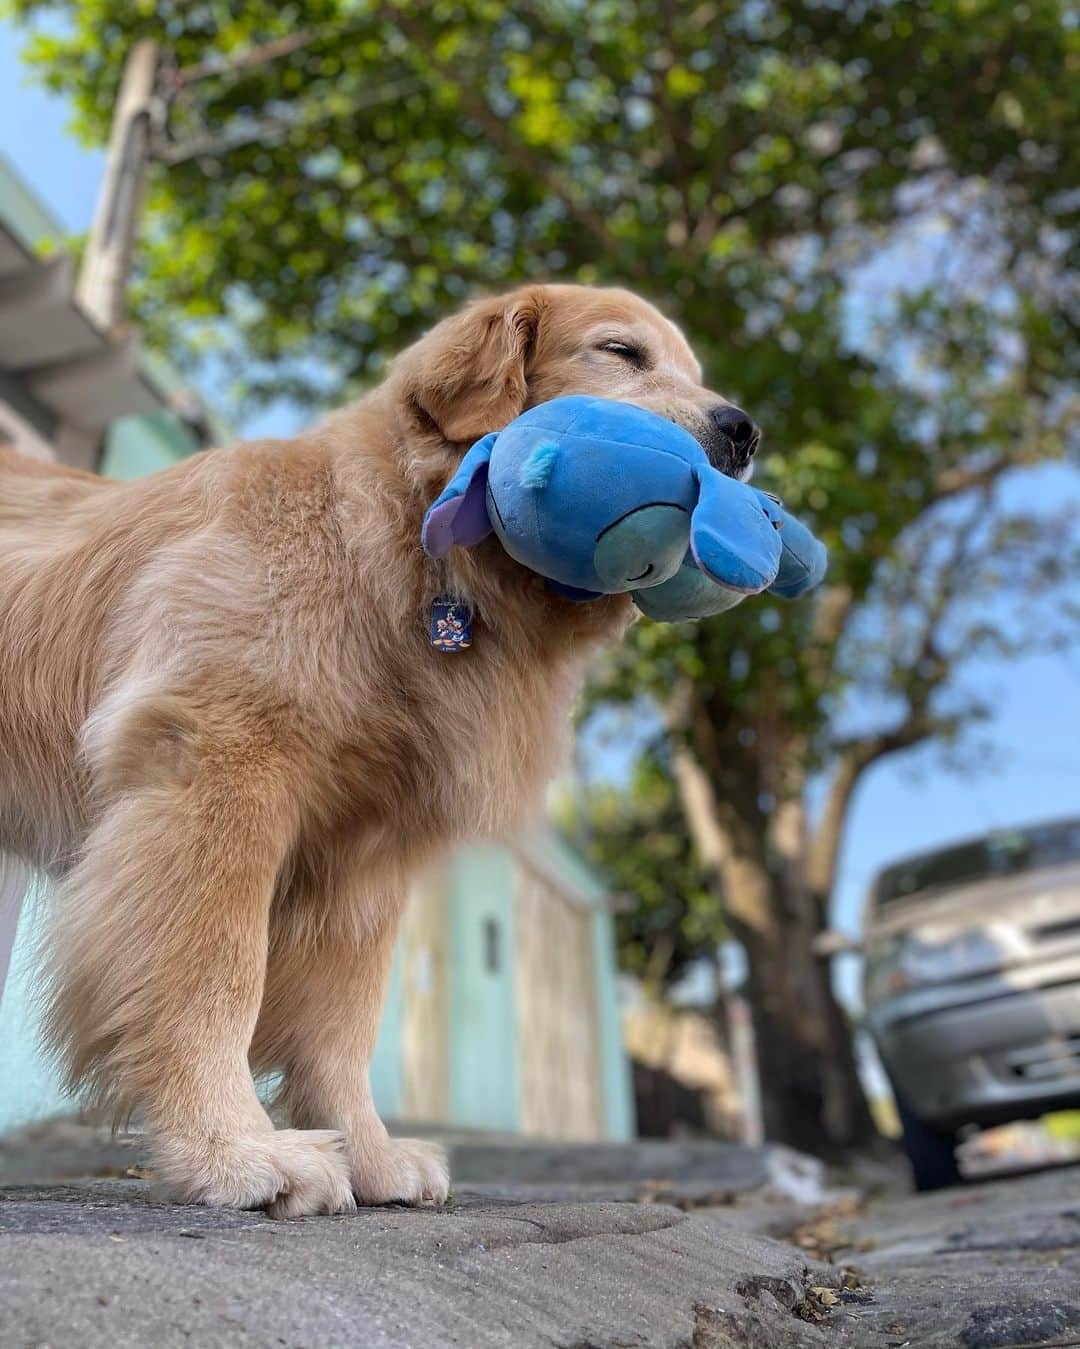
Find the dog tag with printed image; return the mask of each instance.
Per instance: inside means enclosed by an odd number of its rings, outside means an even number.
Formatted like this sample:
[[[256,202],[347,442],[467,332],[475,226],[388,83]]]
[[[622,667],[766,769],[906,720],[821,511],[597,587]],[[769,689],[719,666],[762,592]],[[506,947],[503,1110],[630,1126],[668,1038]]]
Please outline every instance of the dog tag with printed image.
[[[433,601],[431,615],[430,640],[433,647],[448,652],[466,650],[472,645],[472,613],[469,607],[449,598],[440,597]]]

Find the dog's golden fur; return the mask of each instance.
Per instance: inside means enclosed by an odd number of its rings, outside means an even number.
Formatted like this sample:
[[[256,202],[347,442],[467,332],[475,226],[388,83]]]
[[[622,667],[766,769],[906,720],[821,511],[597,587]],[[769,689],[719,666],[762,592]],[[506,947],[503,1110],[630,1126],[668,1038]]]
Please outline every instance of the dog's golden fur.
[[[469,442],[536,402],[567,392],[596,392],[642,404],[699,431],[715,396],[702,388],[696,360],[674,327],[627,292],[536,286],[475,305],[435,328],[397,360],[380,388],[306,435],[200,454],[161,474],[123,485],[0,451],[0,843],[54,877],[44,959],[47,1041],[76,1086],[116,1111],[140,1110],[154,1133],[157,1167],[179,1197],[210,1204],[266,1205],[280,1215],[344,1211],[361,1202],[446,1197],[446,1161],[432,1144],[390,1139],[374,1111],[366,1077],[398,919],[410,874],[455,841],[509,829],[557,764],[572,692],[585,657],[624,627],[630,607],[623,596],[578,606],[555,597],[490,541],[436,563],[419,550],[420,519]],[[429,605],[441,591],[467,598],[476,612],[475,646],[466,654],[442,655],[427,643]],[[253,1091],[251,1068],[280,1070],[293,1128],[275,1131]],[[604,341],[630,339],[648,353],[647,368],[602,348]]]

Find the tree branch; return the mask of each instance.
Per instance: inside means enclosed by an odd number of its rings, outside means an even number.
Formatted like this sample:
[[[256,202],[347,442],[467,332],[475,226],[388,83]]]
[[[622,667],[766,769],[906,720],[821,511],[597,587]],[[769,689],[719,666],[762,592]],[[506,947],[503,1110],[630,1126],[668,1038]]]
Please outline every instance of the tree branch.
[[[725,911],[735,925],[752,931],[764,940],[773,941],[777,934],[776,918],[770,902],[771,892],[768,873],[763,863],[735,846],[732,834],[721,820],[721,806],[710,779],[688,746],[680,743],[673,748],[673,771],[689,829],[703,866],[722,888]]]
[[[1008,454],[979,468],[954,467],[942,471],[932,483],[929,502],[937,503],[970,490],[990,486],[1005,473],[1013,469],[1023,466],[1031,460],[1023,454]]]
[[[807,855],[807,879],[811,892],[824,902],[832,892],[839,855],[850,805],[859,782],[867,769],[889,755],[912,747],[933,737],[942,725],[925,714],[913,712],[895,728],[851,743],[840,756],[828,791],[822,816],[812,836]]]
[[[722,892],[725,912],[733,924],[770,942],[777,937],[777,920],[771,901],[771,880],[762,851],[763,835],[741,820],[733,802],[719,797],[713,779],[684,738],[694,714],[694,692],[690,681],[682,681],[673,693],[666,718],[671,739],[673,773],[687,826],[703,868]]]
[[[848,810],[855,791],[865,770],[885,757],[910,748],[955,727],[955,718],[935,717],[929,709],[933,695],[948,680],[953,666],[942,648],[941,629],[954,599],[966,584],[976,540],[976,527],[991,492],[994,474],[979,483],[980,498],[969,514],[956,524],[951,546],[938,566],[937,583],[932,599],[926,604],[922,629],[915,644],[913,658],[905,662],[899,690],[906,699],[906,710],[900,721],[892,728],[837,743],[837,763],[822,815],[808,849],[808,880],[812,891],[823,899],[831,893]]]

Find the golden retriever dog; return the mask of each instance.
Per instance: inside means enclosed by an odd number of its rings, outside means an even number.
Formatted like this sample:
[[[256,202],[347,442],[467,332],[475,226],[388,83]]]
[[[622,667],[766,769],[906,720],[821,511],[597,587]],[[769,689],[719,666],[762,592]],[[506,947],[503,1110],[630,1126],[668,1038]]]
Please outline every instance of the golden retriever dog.
[[[421,519],[471,442],[538,402],[569,393],[594,393],[639,404],[689,428],[725,472],[744,473],[757,438],[749,419],[702,385],[699,364],[678,330],[650,305],[622,290],[537,285],[476,303],[435,327],[398,358],[380,387],[307,434],[202,453],[142,481],[118,483],[0,451],[0,845],[52,877],[42,958],[46,1040],[72,1088],[121,1116],[136,1110],[149,1128],[154,1166],[176,1198],[210,1205],[265,1206],[276,1216],[347,1212],[360,1203],[443,1201],[449,1188],[445,1156],[435,1144],[389,1137],[373,1106],[367,1076],[399,918],[412,874],[459,841],[510,830],[557,765],[575,685],[590,651],[621,633],[631,610],[625,595],[578,605],[556,596],[491,540],[436,562],[420,550]],[[428,642],[432,600],[449,593],[473,606],[476,632],[471,650],[446,655]],[[277,1071],[290,1127],[276,1130],[253,1088],[253,1072]]]

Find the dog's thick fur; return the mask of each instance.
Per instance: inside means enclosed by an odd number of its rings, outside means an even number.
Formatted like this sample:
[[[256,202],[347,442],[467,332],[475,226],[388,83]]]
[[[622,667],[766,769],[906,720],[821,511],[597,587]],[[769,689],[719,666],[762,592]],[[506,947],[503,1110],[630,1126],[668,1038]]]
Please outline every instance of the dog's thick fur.
[[[667,414],[703,437],[716,396],[701,387],[698,365],[676,328],[626,292],[537,286],[474,305],[434,329],[397,360],[380,388],[305,436],[204,453],[143,481],[121,484],[0,452],[0,845],[52,874],[51,917],[43,953],[47,1038],[71,1085],[118,1112],[140,1110],[153,1133],[157,1168],[179,1197],[210,1204],[269,1207],[278,1215],[346,1211],[360,1202],[446,1198],[446,1162],[433,1144],[389,1138],[373,1107],[366,1077],[401,907],[411,873],[458,840],[508,829],[557,764],[571,693],[585,656],[624,627],[630,608],[624,596],[578,606],[553,596],[491,541],[436,564],[419,549],[420,520],[470,441],[539,401],[568,392],[599,392]],[[428,645],[429,606],[442,591],[468,599],[477,613],[474,648],[447,656]],[[275,1131],[253,1090],[252,1069],[279,1069],[293,1128]],[[603,348],[610,341],[632,342],[644,359]]]

